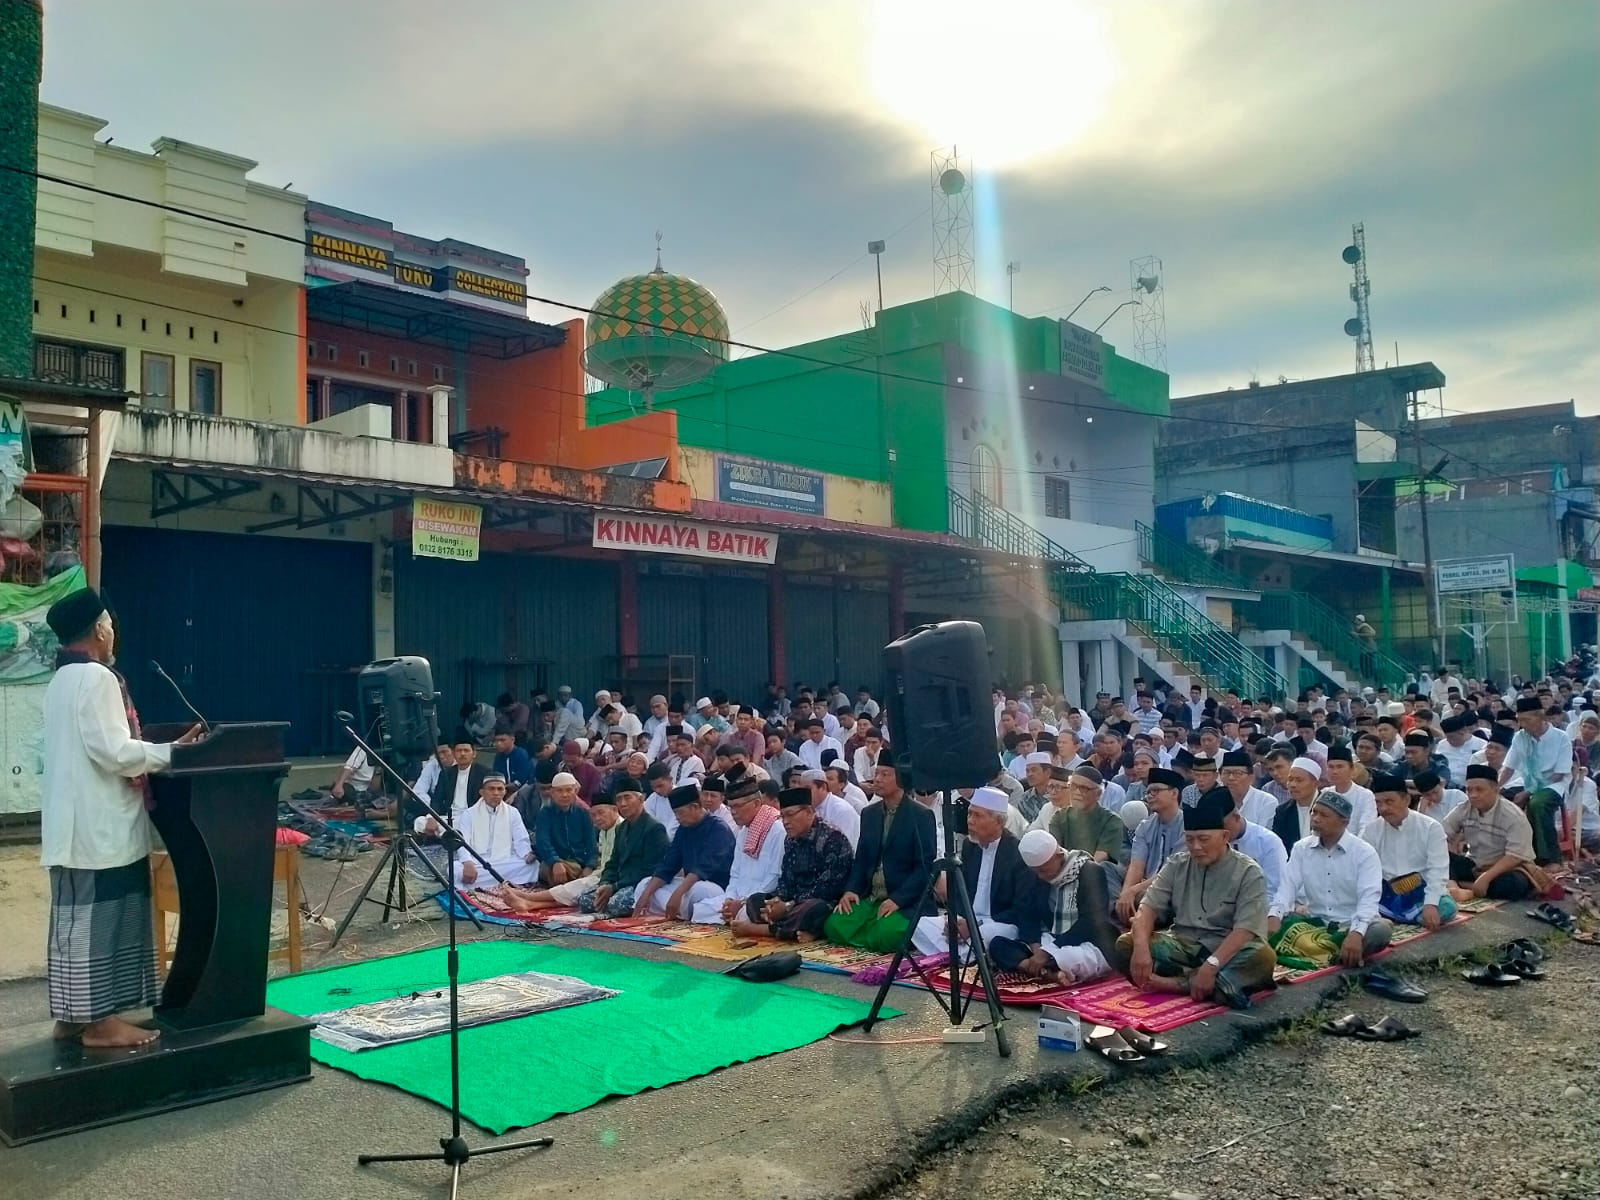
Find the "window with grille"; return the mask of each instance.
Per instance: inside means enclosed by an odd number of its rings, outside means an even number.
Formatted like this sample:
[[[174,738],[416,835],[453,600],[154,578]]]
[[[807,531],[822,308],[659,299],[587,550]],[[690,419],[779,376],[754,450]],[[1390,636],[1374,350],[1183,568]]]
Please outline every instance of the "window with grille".
[[[1055,476],[1046,476],[1044,482],[1044,505],[1045,515],[1052,518],[1069,519],[1071,515],[1069,482],[1066,478]]]
[[[56,339],[35,338],[34,370],[36,378],[52,382],[120,390],[124,381],[124,351],[119,348],[99,346]]]

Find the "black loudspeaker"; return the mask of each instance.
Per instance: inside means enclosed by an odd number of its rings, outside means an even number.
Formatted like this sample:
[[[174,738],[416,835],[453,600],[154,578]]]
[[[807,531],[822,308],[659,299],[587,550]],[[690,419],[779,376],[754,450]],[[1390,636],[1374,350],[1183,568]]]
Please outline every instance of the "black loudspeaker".
[[[424,760],[434,753],[439,741],[436,717],[437,694],[434,690],[430,663],[417,655],[373,661],[359,673],[357,684],[361,707],[361,725],[374,732],[369,737],[377,748],[402,758]]]
[[[990,674],[986,636],[981,625],[970,621],[948,621],[916,628],[887,646],[883,652],[895,758],[903,768],[909,763],[912,784],[917,790],[934,791],[985,786],[1000,767],[989,686]]]

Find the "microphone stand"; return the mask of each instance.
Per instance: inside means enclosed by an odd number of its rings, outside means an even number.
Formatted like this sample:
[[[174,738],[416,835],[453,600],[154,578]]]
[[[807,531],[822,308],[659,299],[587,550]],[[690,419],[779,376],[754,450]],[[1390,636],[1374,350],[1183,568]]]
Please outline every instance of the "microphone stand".
[[[405,851],[409,848],[441,885],[440,895],[449,893],[452,921],[458,904],[481,933],[484,926],[454,883],[445,879],[419,847],[405,819],[403,799],[396,797],[396,832],[346,913],[334,930],[328,949],[337,945],[364,902],[373,902],[370,893],[380,873],[388,865],[390,873],[383,908],[382,922],[387,922],[392,911],[410,911],[411,905],[406,898]],[[398,783],[405,794],[417,797],[445,830],[440,839],[451,858],[459,848],[465,850],[489,875],[503,885],[507,882],[482,855],[466,841],[454,827],[449,813],[440,814],[375,750],[356,732],[346,714],[338,713],[337,717],[352,741],[374,762]]]
[[[457,932],[457,891],[426,856],[419,854],[419,858],[425,868],[453,898],[447,916],[449,933],[447,968],[449,987],[449,1028],[451,1091],[451,1133],[438,1139],[440,1150],[409,1153],[361,1154],[356,1158],[359,1166],[388,1162],[440,1161],[451,1169],[449,1200],[457,1200],[462,1170],[472,1157],[533,1148],[548,1149],[555,1143],[551,1136],[475,1148],[470,1147],[462,1135],[460,1096],[459,954]],[[465,848],[498,879],[505,882],[481,856],[465,842],[446,816],[441,841],[454,852],[455,847]],[[373,753],[346,724],[346,728],[369,755]],[[482,924],[473,916],[474,922],[481,931]],[[410,838],[403,832],[400,838]],[[351,919],[347,914],[344,925]]]

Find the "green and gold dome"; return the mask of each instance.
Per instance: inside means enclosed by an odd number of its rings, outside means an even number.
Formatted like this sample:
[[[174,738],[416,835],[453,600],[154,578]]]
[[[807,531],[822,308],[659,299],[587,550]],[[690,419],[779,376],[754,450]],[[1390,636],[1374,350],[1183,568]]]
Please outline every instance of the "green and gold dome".
[[[595,301],[587,323],[585,367],[590,375],[614,386],[648,394],[686,386],[706,377],[727,359],[729,327],[725,311],[709,289],[689,277],[666,273],[658,258],[656,267],[649,273],[627,277],[608,288]]]

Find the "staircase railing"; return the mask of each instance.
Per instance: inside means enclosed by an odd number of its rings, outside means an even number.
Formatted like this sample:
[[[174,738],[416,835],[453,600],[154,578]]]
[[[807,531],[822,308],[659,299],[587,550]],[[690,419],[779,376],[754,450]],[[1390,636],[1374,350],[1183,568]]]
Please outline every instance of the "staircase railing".
[[[1093,572],[1092,566],[1008,511],[977,495],[971,497],[949,488],[949,533],[990,549],[1016,557],[1036,559],[1058,565],[1077,572]]]
[[[1385,686],[1397,691],[1415,671],[1405,662],[1363,642],[1353,631],[1351,619],[1313,596],[1295,591],[1265,591],[1252,612],[1241,605],[1241,614],[1259,629],[1284,629],[1303,637],[1323,650],[1333,662],[1358,679],[1361,685]]]
[[[1198,675],[1205,685],[1214,692],[1230,687],[1243,697],[1286,696],[1288,683],[1266,662],[1225,629],[1154,577],[1121,573],[1107,573],[1084,577],[1057,571],[1052,581],[1058,602],[1076,619],[1121,620],[1149,640],[1164,656]]]
[[[1141,562],[1159,571],[1168,578],[1198,585],[1249,591],[1255,590],[1248,581],[1218,565],[1212,558],[1188,543],[1141,522],[1135,522],[1135,529],[1138,539],[1138,555]]]

